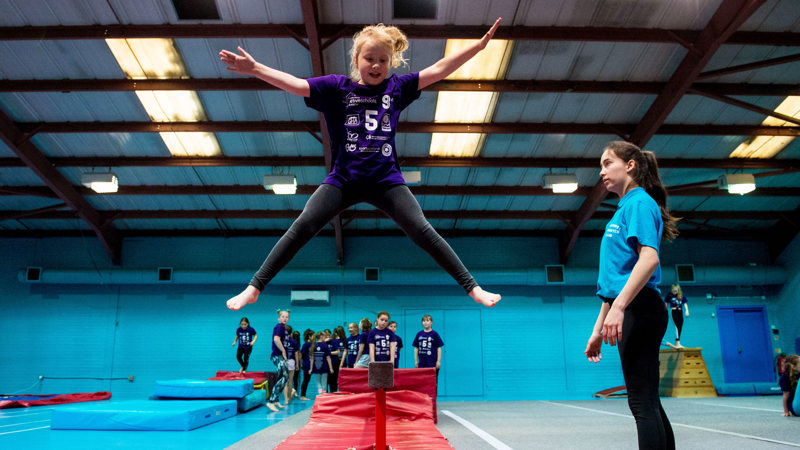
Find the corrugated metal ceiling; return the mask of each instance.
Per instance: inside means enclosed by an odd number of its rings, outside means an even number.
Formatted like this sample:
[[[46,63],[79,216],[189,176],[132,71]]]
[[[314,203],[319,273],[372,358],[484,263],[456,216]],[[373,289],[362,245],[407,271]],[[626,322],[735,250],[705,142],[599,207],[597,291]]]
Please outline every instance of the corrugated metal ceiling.
[[[800,174],[794,172],[800,158],[800,143],[795,141],[775,157],[757,164],[725,161],[742,141],[766,131],[760,125],[767,115],[691,92],[664,92],[665,83],[679,81],[771,111],[788,95],[798,93],[800,1],[768,0],[747,12],[748,1],[624,0],[494,0],[479,4],[462,0],[440,0],[436,19],[392,19],[392,1],[216,0],[222,21],[181,21],[169,0],[5,0],[0,3],[0,109],[9,119],[0,120],[0,236],[84,233],[109,220],[113,236],[177,234],[274,234],[285,230],[325,174],[319,132],[223,128],[214,131],[225,156],[215,162],[195,158],[191,164],[176,163],[157,133],[128,131],[125,127],[150,121],[132,89],[110,84],[126,78],[102,38],[107,33],[117,36],[173,37],[191,79],[182,82],[209,81],[219,87],[195,87],[211,124],[259,123],[318,124],[319,116],[297,97],[262,86],[235,84],[247,81],[225,70],[216,53],[242,45],[259,61],[301,77],[313,76],[312,56],[302,44],[308,32],[303,10],[317,7],[318,31],[324,43],[321,58],[327,73],[347,73],[351,32],[364,24],[381,22],[401,25],[411,37],[410,66],[399,71],[418,71],[442,57],[446,38],[473,37],[500,16],[505,19],[497,37],[513,37],[516,44],[491,124],[505,127],[489,133],[480,157],[465,163],[433,161],[427,156],[431,132],[402,132],[432,122],[441,83],[428,89],[402,116],[397,145],[405,167],[422,171],[422,183],[412,188],[434,227],[449,234],[559,234],[567,242],[578,233],[594,233],[602,228],[615,201],[609,198],[585,218],[578,213],[598,199],[591,191],[599,179],[596,161],[606,141],[637,136],[660,157],[663,182],[673,189],[669,206],[685,219],[680,228],[684,235],[729,235],[786,242],[796,234],[800,201]],[[680,79],[693,53],[702,53],[703,42],[694,42],[710,21],[731,18],[737,24],[733,35],[710,51],[708,62],[697,67],[691,80]],[[374,215],[370,205],[359,205],[343,215],[343,233],[397,233],[394,223]],[[758,191],[744,196],[723,195],[711,182],[725,172],[757,173]],[[95,195],[80,185],[81,173],[111,169],[119,176],[122,189],[116,195]],[[260,187],[262,175],[275,172],[296,174],[302,190],[294,197],[276,196]],[[574,195],[554,195],[539,188],[543,174],[575,172],[581,187]],[[54,182],[16,148],[26,146],[14,130],[29,132],[30,147],[67,182]],[[757,67],[706,77],[696,74],[767,61]],[[75,212],[74,201],[90,206],[95,221]],[[95,131],[92,124],[122,123],[112,130]],[[48,127],[68,122],[67,131],[48,131]],[[659,102],[671,95],[673,102],[663,109]],[[660,108],[661,118],[653,121],[652,110]],[[96,231],[106,243],[115,239]],[[259,32],[246,25],[265,25]],[[796,137],[797,125],[786,131]]]

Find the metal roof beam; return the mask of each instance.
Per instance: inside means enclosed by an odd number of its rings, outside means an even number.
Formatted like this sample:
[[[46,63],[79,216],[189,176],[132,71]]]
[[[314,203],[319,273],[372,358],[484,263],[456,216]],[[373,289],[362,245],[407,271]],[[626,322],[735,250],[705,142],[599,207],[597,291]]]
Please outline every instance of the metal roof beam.
[[[249,210],[111,210],[98,212],[109,220],[168,220],[172,219],[183,220],[210,219],[294,219],[301,214],[301,210]],[[479,211],[451,210],[428,210],[425,214],[428,219],[491,220],[554,220],[565,221],[574,215],[574,211],[568,210],[557,211],[549,210],[534,211],[516,210],[483,210]],[[786,213],[785,211],[673,211],[676,215],[689,220],[748,220],[769,221],[782,219]],[[33,215],[28,211],[6,211],[5,214],[28,214],[27,220],[42,219],[53,220],[75,218],[75,211],[48,211]],[[371,219],[390,219],[379,210],[358,210],[348,209],[341,214],[346,220]],[[596,210],[589,219],[608,220],[613,215],[613,211]]]
[[[320,122],[308,121],[204,121],[202,122],[20,122],[15,125],[27,134],[48,133],[113,133],[126,132],[130,133],[189,132],[294,132],[320,133]],[[478,133],[501,134],[572,134],[644,137],[634,135],[642,128],[636,124],[581,123],[527,123],[515,122],[493,123],[453,123],[403,122],[400,131],[404,133]],[[668,135],[743,136],[800,136],[800,127],[749,125],[704,125],[662,124],[649,126],[647,138],[655,134]]]
[[[682,61],[651,105],[627,140],[643,148],[648,141],[658,132],[664,133],[664,123],[670,113],[689,89],[708,62],[723,43],[731,37],[736,31],[766,0],[724,0],[701,32],[691,41],[692,45]],[[602,201],[608,194],[602,182],[598,181],[591,194],[580,207],[568,229],[569,236],[565,239],[560,258],[563,263],[567,261],[582,229]]]
[[[148,79],[142,80],[120,79],[0,80],[0,92],[79,92],[158,90],[231,91],[265,91],[278,90],[277,88],[256,78],[218,78],[188,79]],[[426,88],[427,91],[510,92],[541,93],[603,93],[626,94],[658,94],[663,90],[665,83],[661,82],[629,81],[583,81],[561,80],[493,80],[482,81],[462,80],[442,80]],[[722,95],[765,96],[784,96],[800,94],[800,87],[796,84],[698,83],[694,83],[691,88]]]
[[[325,167],[325,162],[323,157],[192,157],[126,157],[53,157],[48,159],[53,167],[240,167]],[[504,167],[527,168],[595,168],[599,168],[598,158],[588,158],[480,157],[465,158],[449,157],[401,157],[401,165],[409,167],[453,168],[457,167],[478,168],[500,168]],[[664,169],[683,168],[692,169],[715,168],[719,169],[780,170],[793,170],[800,167],[800,159],[725,158],[717,159],[689,158],[659,158],[659,168]],[[26,167],[25,163],[17,158],[0,158],[0,167]],[[265,151],[257,153],[269,153]]]
[[[99,195],[107,197],[124,196],[143,196],[166,195],[172,196],[191,195],[278,195],[259,185],[138,185],[136,186],[120,186],[118,192],[98,194],[88,188],[81,186],[74,187],[82,196]],[[588,186],[579,187],[574,193],[554,194],[551,189],[546,189],[540,186],[471,186],[408,186],[414,195],[425,196],[468,196],[472,197],[485,196],[571,196],[584,197],[591,193],[592,188]],[[699,196],[703,197],[726,196],[731,194],[716,187],[716,180],[679,186],[668,187],[669,196]],[[49,188],[42,186],[9,186],[0,188],[0,196],[30,196],[53,199],[54,195]],[[746,196],[751,197],[800,197],[800,188],[792,187],[761,187]],[[296,195],[311,195],[316,189],[317,185],[298,185]],[[54,208],[60,209],[63,205]]]
[[[95,233],[110,256],[113,264],[121,264],[121,251],[122,241],[111,224],[103,218],[85,198],[79,194],[70,181],[65,178],[47,159],[43,153],[30,141],[30,136],[19,129],[4,111],[0,111],[0,138],[46,185],[54,194],[73,210],[72,214],[81,218]]]
[[[317,77],[325,75],[324,62],[322,52],[318,15],[317,0],[301,0],[301,6],[305,27],[306,34],[308,38],[308,47],[311,60],[313,76]],[[326,170],[329,173],[333,166],[331,142],[323,113],[318,113],[319,121],[318,125],[320,131]],[[337,214],[330,222],[334,230],[337,251],[337,261],[339,265],[344,265],[344,248],[341,215]]]
[[[252,38],[276,38],[299,39],[308,38],[308,28],[301,24],[188,24],[168,25],[113,25],[0,27],[0,40],[69,40],[123,38],[224,38],[229,37]],[[502,39],[548,41],[640,42],[675,43],[682,45],[688,42],[695,42],[701,32],[696,30],[682,30],[618,27],[567,27],[503,26],[495,32],[495,37]],[[403,30],[410,39],[440,39],[444,36],[455,39],[478,39],[486,32],[485,25],[467,26],[439,25],[403,25]],[[786,32],[751,32],[735,32],[728,40],[730,44],[793,46],[800,46],[800,33]],[[316,28],[321,39],[327,42],[343,36],[351,36],[367,24],[319,24]]]

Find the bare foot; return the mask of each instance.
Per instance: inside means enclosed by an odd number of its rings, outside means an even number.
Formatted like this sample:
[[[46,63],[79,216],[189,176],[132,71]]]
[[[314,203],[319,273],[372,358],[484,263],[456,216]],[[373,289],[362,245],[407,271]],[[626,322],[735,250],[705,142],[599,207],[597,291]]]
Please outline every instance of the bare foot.
[[[274,412],[278,412],[278,408],[276,408],[274,404],[268,402],[266,405],[268,408]]]
[[[666,344],[665,345],[671,348],[676,349],[677,347],[673,344],[670,342],[666,342]]]
[[[475,302],[480,303],[488,307],[492,307],[501,300],[501,295],[488,292],[483,290],[480,286],[477,286],[471,290],[468,295],[473,298]]]
[[[302,401],[310,401],[310,399],[304,396],[301,396],[300,399]]]
[[[234,310],[239,310],[247,304],[256,302],[260,291],[252,286],[248,286],[244,291],[228,300],[227,300],[226,304],[229,309]]]
[[[276,405],[274,406],[278,406],[277,407],[282,409],[283,407],[284,409],[284,406],[278,402],[274,404]]]

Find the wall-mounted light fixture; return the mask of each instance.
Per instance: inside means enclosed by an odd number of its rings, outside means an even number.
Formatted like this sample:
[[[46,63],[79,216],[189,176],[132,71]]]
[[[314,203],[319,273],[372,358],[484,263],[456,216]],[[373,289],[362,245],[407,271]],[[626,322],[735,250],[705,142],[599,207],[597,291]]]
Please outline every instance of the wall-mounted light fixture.
[[[118,178],[113,172],[107,172],[103,173],[85,173],[81,175],[81,184],[93,190],[98,193],[113,193],[118,191]]]
[[[421,171],[417,170],[409,171],[404,171],[401,172],[404,179],[405,183],[413,185],[421,183]]]
[[[750,174],[727,174],[719,176],[718,180],[718,188],[726,190],[730,193],[742,195],[754,191],[756,187],[754,175]]]
[[[264,189],[271,190],[276,194],[284,195],[296,193],[297,186],[296,177],[293,175],[264,175],[263,180]]]
[[[578,189],[578,184],[576,174],[545,174],[542,180],[542,184],[545,189],[552,189],[554,193],[571,193]]]

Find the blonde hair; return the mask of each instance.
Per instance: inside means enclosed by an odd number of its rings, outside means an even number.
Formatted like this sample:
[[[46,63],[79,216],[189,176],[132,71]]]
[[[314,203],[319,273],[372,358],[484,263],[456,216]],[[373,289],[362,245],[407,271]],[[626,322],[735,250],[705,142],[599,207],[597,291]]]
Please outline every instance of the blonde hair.
[[[284,311],[288,315],[290,314],[290,310],[285,310],[277,309],[277,315],[280,316]]]
[[[403,53],[409,48],[409,43],[406,35],[395,26],[389,26],[379,23],[379,24],[367,26],[353,36],[353,45],[350,52],[351,60],[350,64],[351,68],[350,73],[351,78],[355,81],[360,81],[361,78],[357,66],[357,58],[363,45],[367,39],[374,39],[383,44],[390,50],[391,58],[391,66],[396,68],[402,65],[407,65],[407,60],[403,58]]]
[[[677,293],[678,294],[675,294],[677,299],[682,300],[684,298],[680,284],[676,282],[671,285],[671,289],[676,289]]]

